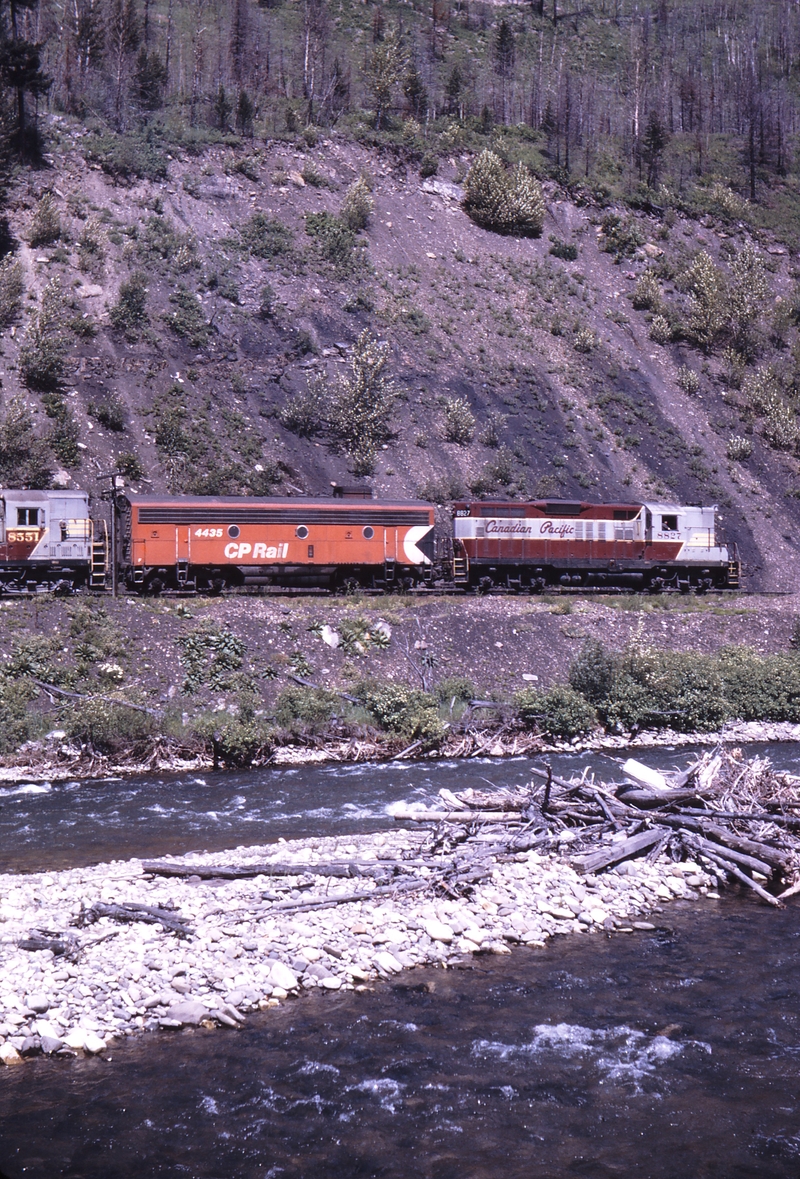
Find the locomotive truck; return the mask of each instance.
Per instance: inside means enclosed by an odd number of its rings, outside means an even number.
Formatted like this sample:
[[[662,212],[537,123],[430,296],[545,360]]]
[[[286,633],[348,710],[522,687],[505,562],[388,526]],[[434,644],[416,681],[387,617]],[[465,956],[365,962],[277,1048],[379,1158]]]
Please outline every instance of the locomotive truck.
[[[715,507],[651,503],[591,503],[576,501],[463,501],[455,503],[451,527],[437,530],[434,506],[425,502],[373,498],[369,489],[336,487],[330,498],[142,496],[123,492],[112,502],[113,545],[105,521],[91,515],[87,492],[0,490],[0,592],[12,594],[106,588],[112,571],[131,592],[156,594],[172,590],[218,593],[234,587],[276,587],[338,591],[359,587],[382,591],[435,585],[477,591],[539,592],[549,586],[695,591],[739,587],[740,564],[736,547],[717,540]]]

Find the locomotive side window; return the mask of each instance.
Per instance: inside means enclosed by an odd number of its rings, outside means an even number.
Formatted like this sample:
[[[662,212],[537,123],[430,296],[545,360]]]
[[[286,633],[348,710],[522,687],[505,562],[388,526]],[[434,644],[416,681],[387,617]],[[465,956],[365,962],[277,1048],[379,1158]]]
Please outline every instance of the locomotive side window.
[[[575,530],[574,539],[577,541],[583,541],[583,521],[576,521],[575,526]]]
[[[235,539],[240,535],[240,528],[236,525],[232,525],[227,528],[228,536]]]
[[[303,525],[301,525],[296,528],[295,535],[300,539],[304,539],[308,537],[309,531],[307,527]]]
[[[365,526],[362,530],[362,535],[364,539],[371,540],[374,536],[374,529],[370,526]]]
[[[585,541],[593,541],[593,524],[590,520],[585,523]]]
[[[677,514],[671,514],[669,515],[662,515],[661,519],[662,531],[678,531],[678,519]]]
[[[39,519],[39,508],[17,508],[17,527],[38,527]]]

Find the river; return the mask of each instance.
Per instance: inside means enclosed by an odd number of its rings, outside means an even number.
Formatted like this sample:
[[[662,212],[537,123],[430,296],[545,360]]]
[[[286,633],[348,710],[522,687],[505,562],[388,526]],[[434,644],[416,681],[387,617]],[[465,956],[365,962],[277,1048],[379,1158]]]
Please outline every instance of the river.
[[[732,895],[718,902],[674,902],[655,915],[653,932],[555,938],[544,950],[517,948],[509,957],[474,957],[460,969],[417,970],[376,985],[373,994],[308,992],[277,1010],[251,1016],[239,1031],[182,1030],[122,1043],[102,1059],[34,1061],[0,1073],[0,1171],[10,1179],[191,1177],[197,1179],[485,1179],[636,1176],[645,1179],[795,1179],[800,1172],[800,906],[777,912]],[[97,857],[180,851],[184,843],[213,847],[307,833],[385,824],[385,805],[395,798],[488,779],[499,784],[527,780],[520,762],[319,768],[225,777],[179,778],[95,785],[3,797],[2,847],[26,866]],[[797,767],[798,747],[771,749],[777,763]],[[659,751],[649,763],[683,763],[685,752]],[[165,806],[177,792],[171,819],[144,807]],[[87,819],[95,834],[69,847]],[[10,848],[5,831],[24,835],[22,850]],[[577,755],[559,770],[586,765],[586,755]],[[63,826],[71,809],[75,826]]]

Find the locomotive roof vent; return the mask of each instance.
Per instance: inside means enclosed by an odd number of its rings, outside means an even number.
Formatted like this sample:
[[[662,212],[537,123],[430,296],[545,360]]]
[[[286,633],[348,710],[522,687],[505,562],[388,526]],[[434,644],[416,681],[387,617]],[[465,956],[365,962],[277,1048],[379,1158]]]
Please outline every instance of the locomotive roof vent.
[[[346,485],[332,484],[332,494],[334,498],[345,499],[354,499],[369,500],[374,498],[374,492],[371,486],[365,484],[359,485]]]

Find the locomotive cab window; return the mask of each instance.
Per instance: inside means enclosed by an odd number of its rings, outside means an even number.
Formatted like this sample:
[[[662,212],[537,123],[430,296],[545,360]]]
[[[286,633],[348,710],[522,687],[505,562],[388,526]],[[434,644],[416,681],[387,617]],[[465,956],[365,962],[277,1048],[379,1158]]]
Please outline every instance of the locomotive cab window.
[[[39,521],[39,508],[17,508],[17,527],[38,527]]]
[[[677,514],[670,514],[668,515],[662,515],[661,519],[662,531],[678,531],[678,518]]]
[[[308,537],[309,533],[308,528],[304,525],[299,525],[295,531],[295,535],[300,539],[304,539]]]

